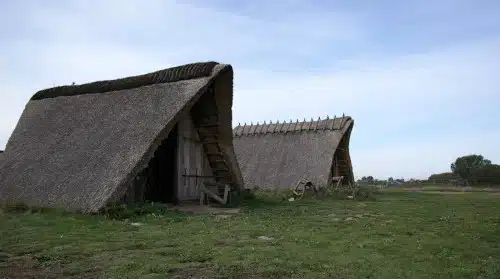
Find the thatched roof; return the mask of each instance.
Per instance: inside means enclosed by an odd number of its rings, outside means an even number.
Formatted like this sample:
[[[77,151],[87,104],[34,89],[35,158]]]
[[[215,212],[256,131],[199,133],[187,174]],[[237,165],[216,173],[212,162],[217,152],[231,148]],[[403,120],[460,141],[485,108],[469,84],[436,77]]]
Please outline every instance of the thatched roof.
[[[178,120],[187,115],[200,98],[205,102],[211,102],[219,118],[217,142],[229,166],[234,188],[242,188],[243,184],[237,161],[232,146],[232,117],[233,71],[230,65],[209,62],[191,64],[167,69],[144,75],[108,81],[103,81],[80,85],[51,88],[37,92],[27,104],[7,144],[0,166],[0,200],[15,201],[50,207],[61,207],[89,212],[95,212],[109,202],[119,201],[139,171],[145,167],[154,154],[156,149]],[[212,85],[214,90],[205,90]]]
[[[261,188],[284,189],[293,188],[300,179],[305,178],[318,185],[327,185],[331,176],[338,176],[331,171],[334,155],[341,144],[345,156],[348,160],[347,167],[348,167],[346,183],[353,183],[354,181],[348,148],[350,135],[354,122],[351,118],[346,116],[340,118],[309,121],[270,124],[244,125],[239,125],[233,129],[234,146],[244,180],[246,189],[257,187]]]

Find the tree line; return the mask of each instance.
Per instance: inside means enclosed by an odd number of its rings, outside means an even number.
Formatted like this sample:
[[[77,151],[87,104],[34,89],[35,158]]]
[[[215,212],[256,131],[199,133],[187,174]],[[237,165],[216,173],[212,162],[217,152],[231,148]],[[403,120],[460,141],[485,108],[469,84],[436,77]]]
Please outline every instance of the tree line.
[[[450,166],[450,172],[434,174],[429,177],[428,181],[445,180],[456,181],[458,184],[474,186],[475,185],[500,185],[500,165],[491,163],[491,160],[485,159],[482,155],[472,154],[457,158]]]
[[[411,180],[399,179],[395,179],[391,177],[387,179],[377,179],[372,176],[364,176],[356,182],[360,184],[383,185],[394,185],[411,184],[434,183],[442,183],[466,186],[485,185],[496,185],[500,186],[500,165],[491,163],[491,160],[485,159],[482,155],[473,154],[459,157],[450,165],[450,171],[448,172],[433,174],[426,180],[410,179]]]

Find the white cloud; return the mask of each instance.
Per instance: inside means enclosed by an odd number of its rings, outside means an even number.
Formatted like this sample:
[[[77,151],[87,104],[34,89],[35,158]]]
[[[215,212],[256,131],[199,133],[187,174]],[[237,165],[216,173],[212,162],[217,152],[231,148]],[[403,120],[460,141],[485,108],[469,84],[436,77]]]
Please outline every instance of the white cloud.
[[[234,123],[266,120],[306,118],[346,113],[354,117],[356,125],[352,138],[352,153],[357,175],[404,176],[426,177],[430,172],[447,168],[451,157],[474,151],[473,142],[490,160],[500,161],[494,142],[479,135],[468,137],[456,137],[457,133],[437,132],[434,137],[421,137],[422,131],[414,131],[414,137],[384,139],[385,135],[412,126],[420,127],[457,119],[464,116],[463,107],[473,113],[499,98],[500,82],[496,76],[500,69],[500,59],[496,50],[500,48],[500,37],[436,48],[432,51],[413,54],[376,57],[361,52],[356,57],[330,58],[335,51],[330,45],[340,44],[345,48],[370,43],[369,26],[363,26],[362,16],[354,13],[318,11],[314,15],[299,13],[301,9],[311,11],[312,7],[293,1],[288,11],[280,14],[269,12],[261,16],[249,16],[210,8],[205,1],[196,5],[176,4],[172,1],[107,1],[91,2],[80,0],[53,6],[41,3],[25,7],[24,35],[6,41],[0,48],[6,55],[0,63],[0,91],[6,102],[0,103],[0,109],[4,116],[0,121],[0,147],[5,144],[27,100],[37,90],[55,85],[84,82],[134,75],[189,62],[213,60],[232,64],[235,69],[235,88]],[[298,66],[308,59],[334,61],[317,68]],[[423,151],[432,153],[433,160],[419,159]],[[271,21],[268,14],[276,15]]]
[[[500,48],[500,40],[493,40],[429,53],[392,58],[382,61],[352,61],[340,69],[331,70],[327,69],[319,73],[298,72],[286,73],[272,73],[268,71],[237,71],[239,82],[236,86],[238,95],[236,105],[240,104],[241,109],[236,112],[236,118],[248,120],[253,119],[266,119],[280,117],[282,111],[274,109],[274,104],[281,103],[290,108],[290,112],[297,113],[291,117],[303,115],[310,116],[347,112],[359,120],[370,123],[379,122],[379,128],[385,125],[407,125],[412,122],[432,119],[442,109],[452,114],[461,113],[463,106],[473,107],[498,96],[497,89],[500,85],[500,81],[495,77],[500,67],[500,59],[495,49]],[[253,107],[242,105],[260,101],[259,110],[255,111]]]

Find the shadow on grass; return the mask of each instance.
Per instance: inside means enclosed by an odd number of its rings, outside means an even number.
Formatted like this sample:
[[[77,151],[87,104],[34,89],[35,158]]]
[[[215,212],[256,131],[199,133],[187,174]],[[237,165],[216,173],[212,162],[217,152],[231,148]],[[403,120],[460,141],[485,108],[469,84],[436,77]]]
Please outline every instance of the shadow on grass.
[[[46,214],[62,216],[71,216],[88,217],[95,216],[113,220],[122,220],[131,219],[147,215],[155,215],[168,217],[172,217],[172,219],[183,219],[191,214],[186,212],[182,212],[175,210],[170,206],[166,204],[148,202],[139,204],[110,204],[95,213],[84,213],[77,211],[69,211],[58,207],[52,208],[28,205],[18,202],[6,202],[1,204],[0,205],[0,213],[15,214]]]
[[[258,209],[273,208],[287,205],[288,200],[284,200],[279,198],[274,198],[258,196],[253,199],[246,199],[242,201],[241,206],[242,207],[244,207],[252,209]]]
[[[147,215],[155,215],[167,217],[178,220],[183,219],[194,214],[173,209],[170,205],[166,204],[149,202],[138,204],[109,204],[96,213],[87,214],[79,212],[71,212],[63,210],[59,208],[49,208],[30,206],[16,202],[1,204],[0,208],[2,212],[14,214],[18,213],[25,214],[48,214],[84,216],[100,216],[106,219],[119,220],[133,219],[139,217]],[[324,196],[311,194],[310,196],[304,196],[301,200],[288,201],[293,195],[293,190],[258,190],[250,192],[246,191],[237,205],[237,207],[260,211],[261,210],[270,211],[285,207],[300,205],[307,205],[335,200],[348,200],[346,196],[330,194]],[[360,188],[358,196],[353,201],[377,201],[381,197],[384,199],[400,199],[405,193],[377,191],[369,189]]]
[[[58,208],[52,208],[36,206],[27,205],[23,203],[19,202],[5,202],[0,205],[0,210],[5,213],[18,214],[53,214],[66,215],[64,216],[70,215],[81,214],[78,212],[71,212]]]

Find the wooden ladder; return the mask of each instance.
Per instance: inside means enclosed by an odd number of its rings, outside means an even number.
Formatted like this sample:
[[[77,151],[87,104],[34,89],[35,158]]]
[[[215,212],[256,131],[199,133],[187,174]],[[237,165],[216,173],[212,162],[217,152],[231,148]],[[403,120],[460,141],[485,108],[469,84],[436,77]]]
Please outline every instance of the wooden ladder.
[[[338,176],[342,176],[343,178],[343,180],[348,180],[350,176],[350,171],[348,154],[347,151],[343,150],[342,150],[341,154],[342,157],[338,156],[341,158],[337,158],[337,161],[339,172],[337,175]],[[343,181],[342,184],[347,184],[350,182],[348,181]]]
[[[225,159],[222,151],[219,145],[218,136],[219,132],[218,128],[219,126],[218,117],[209,121],[211,122],[201,124],[196,127],[201,143],[202,143],[204,152],[208,158],[209,163],[214,175],[215,180],[218,186],[216,192],[221,196],[227,196],[227,189],[225,185],[231,186],[233,183],[232,177],[229,166]]]

